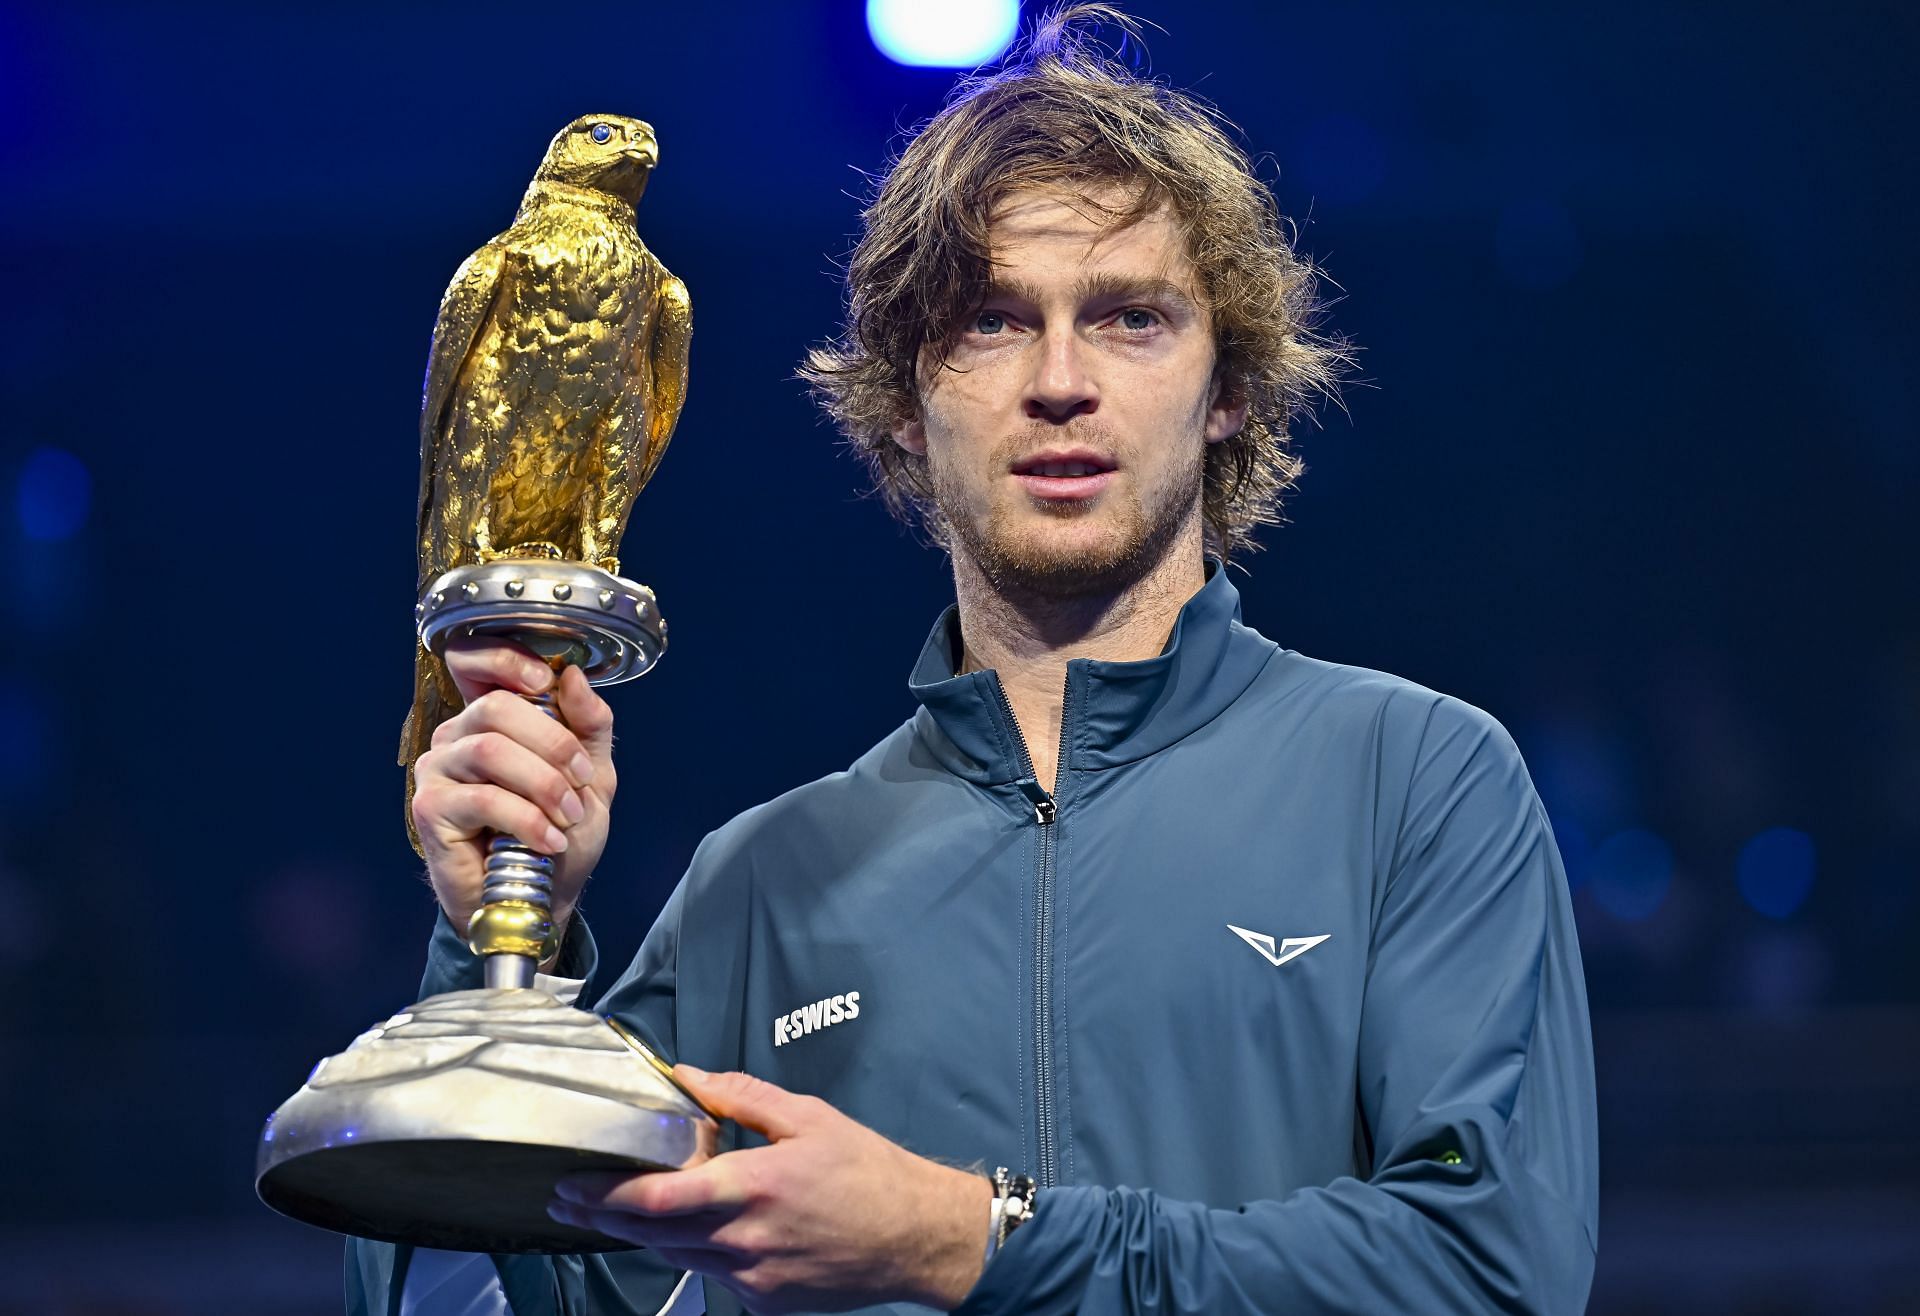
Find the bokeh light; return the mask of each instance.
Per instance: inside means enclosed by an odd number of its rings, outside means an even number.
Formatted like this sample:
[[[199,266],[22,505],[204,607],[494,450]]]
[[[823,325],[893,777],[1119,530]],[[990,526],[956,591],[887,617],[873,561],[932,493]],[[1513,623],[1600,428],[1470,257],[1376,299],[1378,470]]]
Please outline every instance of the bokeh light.
[[[1011,42],[1018,28],[1019,8],[1015,0],[867,0],[867,27],[877,48],[895,63],[913,66],[971,69],[998,57]]]
[[[78,457],[61,449],[42,446],[31,452],[21,470],[17,488],[17,505],[20,528],[29,539],[45,542],[69,540],[85,526],[92,502],[92,478],[86,466]]]
[[[1736,860],[1736,878],[1740,893],[1750,906],[1771,919],[1787,919],[1799,910],[1811,890],[1815,874],[1815,847],[1810,835],[1789,827],[1774,827],[1761,832],[1746,843]]]
[[[1833,967],[1830,953],[1817,934],[1803,928],[1770,926],[1745,939],[1740,951],[1739,974],[1745,1000],[1754,1007],[1769,1013],[1802,1010],[1818,1004],[1830,988]]]
[[[1594,850],[1586,865],[1588,889],[1607,912],[1622,921],[1635,922],[1646,920],[1659,910],[1671,888],[1674,866],[1672,851],[1665,841],[1645,829],[1630,829],[1611,836]]]

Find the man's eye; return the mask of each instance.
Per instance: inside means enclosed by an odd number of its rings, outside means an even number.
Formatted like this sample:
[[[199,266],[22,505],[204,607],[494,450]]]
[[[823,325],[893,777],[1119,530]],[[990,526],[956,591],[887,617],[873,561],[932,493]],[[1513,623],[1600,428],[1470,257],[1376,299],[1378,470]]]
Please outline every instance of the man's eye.
[[[995,335],[1003,331],[1006,326],[1004,316],[994,312],[981,312],[975,317],[974,328],[975,332],[986,335]]]
[[[1129,308],[1120,313],[1118,322],[1122,328],[1138,331],[1152,328],[1157,322],[1157,317],[1152,311],[1142,308]]]

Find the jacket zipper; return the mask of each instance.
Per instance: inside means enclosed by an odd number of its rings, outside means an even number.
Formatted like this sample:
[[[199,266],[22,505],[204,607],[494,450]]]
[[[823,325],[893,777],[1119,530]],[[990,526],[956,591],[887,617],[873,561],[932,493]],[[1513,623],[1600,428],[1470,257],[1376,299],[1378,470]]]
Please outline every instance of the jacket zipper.
[[[1035,1011],[1035,1066],[1039,1161],[1035,1178],[1040,1186],[1053,1186],[1057,1179],[1053,1085],[1052,1013],[1052,930],[1055,829],[1058,807],[1055,798],[1041,784],[1003,687],[999,692],[1018,749],[1022,778],[1016,785],[1034,808],[1035,820],[1040,829],[1036,896],[1034,989]],[[1069,679],[1063,683],[1062,714],[1056,768],[1056,781],[1065,773],[1067,756]]]

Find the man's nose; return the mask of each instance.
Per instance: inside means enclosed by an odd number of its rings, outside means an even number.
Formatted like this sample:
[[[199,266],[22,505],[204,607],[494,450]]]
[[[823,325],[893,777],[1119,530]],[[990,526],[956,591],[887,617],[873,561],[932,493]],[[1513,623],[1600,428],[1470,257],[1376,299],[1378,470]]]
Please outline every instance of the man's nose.
[[[1098,407],[1099,393],[1085,358],[1085,345],[1075,333],[1048,330],[1042,336],[1023,402],[1024,413],[1029,418],[1060,424],[1078,415],[1093,413]]]

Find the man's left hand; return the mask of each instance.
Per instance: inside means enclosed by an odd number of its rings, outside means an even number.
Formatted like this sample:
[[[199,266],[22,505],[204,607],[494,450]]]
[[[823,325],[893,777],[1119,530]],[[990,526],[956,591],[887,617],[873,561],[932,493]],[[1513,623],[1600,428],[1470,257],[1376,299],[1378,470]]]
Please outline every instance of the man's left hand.
[[[711,1074],[679,1064],[674,1077],[712,1112],[764,1135],[772,1144],[722,1154],[688,1170],[633,1175],[585,1173],[562,1179],[549,1210],[555,1219],[655,1250],[669,1264],[706,1274],[736,1293],[750,1311],[842,1310],[891,1301],[915,1302],[945,1310],[959,1305],[981,1274],[992,1188],[985,1177],[918,1157],[815,1097],[799,1095],[744,1073]]]

